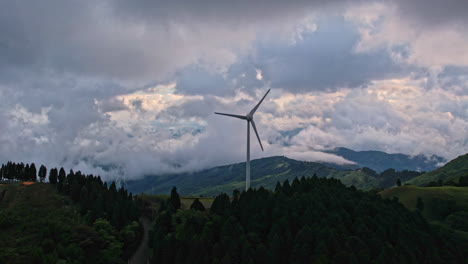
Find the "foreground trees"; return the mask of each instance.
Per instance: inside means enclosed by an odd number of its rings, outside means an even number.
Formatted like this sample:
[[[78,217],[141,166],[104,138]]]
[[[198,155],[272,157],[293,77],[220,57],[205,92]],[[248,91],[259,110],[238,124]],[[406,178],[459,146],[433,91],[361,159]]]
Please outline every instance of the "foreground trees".
[[[140,211],[132,194],[122,187],[118,187],[115,182],[108,184],[102,181],[100,176],[87,175],[71,170],[67,175],[63,169],[52,168],[49,173],[49,184],[34,184],[25,188],[21,185],[12,184],[5,185],[6,189],[0,190],[1,199],[7,191],[10,200],[0,203],[0,263],[124,263],[137,246],[141,236],[140,226],[137,221],[140,215]],[[36,181],[36,172],[35,165],[8,162],[0,168],[0,177],[9,181]],[[38,174],[41,182],[45,181],[47,171],[46,167],[41,165]],[[14,188],[23,190],[18,192]],[[16,243],[25,240],[20,244]]]
[[[274,193],[262,188],[234,194],[231,200],[226,194],[221,194],[216,197],[208,213],[194,209],[173,211],[169,203],[163,205],[155,223],[150,242],[154,256],[153,263],[396,263],[463,263],[466,254],[463,250],[466,245],[449,235],[432,229],[418,212],[410,212],[395,200],[386,200],[374,195],[346,187],[337,180],[312,177],[276,185]],[[454,224],[459,224],[458,218],[453,218]]]

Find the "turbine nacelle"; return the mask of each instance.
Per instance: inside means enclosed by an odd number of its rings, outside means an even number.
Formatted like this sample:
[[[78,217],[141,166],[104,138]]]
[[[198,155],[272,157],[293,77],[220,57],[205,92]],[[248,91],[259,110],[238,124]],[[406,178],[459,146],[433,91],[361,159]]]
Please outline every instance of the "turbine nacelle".
[[[228,116],[237,118],[245,120],[249,123],[251,123],[258,140],[259,143],[262,150],[263,152],[263,147],[258,133],[256,127],[255,123],[253,119],[253,116],[260,105],[263,101],[264,99],[270,91],[270,89],[269,89],[262,98],[252,110],[246,115],[245,116],[241,115],[231,114],[225,113],[215,112],[215,114]]]

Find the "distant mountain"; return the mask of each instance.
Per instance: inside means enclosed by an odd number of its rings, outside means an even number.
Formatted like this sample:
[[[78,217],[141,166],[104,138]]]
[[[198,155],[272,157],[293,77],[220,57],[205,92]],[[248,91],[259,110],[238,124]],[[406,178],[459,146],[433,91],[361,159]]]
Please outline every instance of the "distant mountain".
[[[381,175],[370,169],[357,169],[347,170],[332,168],[320,163],[299,161],[280,156],[271,157],[254,160],[251,163],[252,178],[251,185],[254,189],[262,186],[266,188],[273,189],[278,181],[282,182],[287,179],[291,182],[295,177],[312,176],[315,174],[319,177],[331,178],[331,177],[339,179],[346,185],[350,186],[352,185],[360,189],[368,189],[378,187],[385,188],[394,185],[399,174],[392,171]],[[178,192],[184,195],[203,195],[207,196],[216,195],[221,192],[225,192],[231,194],[234,189],[242,190],[245,186],[245,162],[213,168],[191,173],[182,173],[176,174],[147,176],[140,180],[129,181],[125,183],[127,189],[134,193],[139,193],[143,192],[153,194],[162,194],[169,193],[172,187],[176,185]],[[403,176],[402,179],[408,180],[416,175],[410,173],[409,176]]]
[[[449,181],[453,181],[457,183],[461,176],[468,176],[468,153],[458,157],[444,165],[444,166],[434,170],[421,175],[412,179],[407,182],[408,183],[421,186],[426,185],[433,181],[438,182],[436,181],[441,180],[444,182]]]
[[[132,193],[139,193],[141,192],[159,194],[164,193],[169,193],[172,187],[176,186],[179,193],[186,195],[214,195],[223,192],[231,193],[235,189],[243,190],[245,183],[245,163],[238,163],[236,164],[222,166],[191,173],[172,174],[160,176],[147,176],[141,180],[131,181],[127,182],[126,186]],[[271,187],[275,185],[277,181],[291,180],[295,177],[307,176],[311,176],[315,173],[320,177],[330,177],[338,171],[319,163],[297,161],[284,157],[276,156],[251,161],[251,169],[252,173],[251,186],[255,188],[260,186]]]
[[[355,162],[358,167],[367,167],[379,172],[381,172],[387,169],[392,168],[398,171],[406,170],[421,171],[431,171],[439,167],[441,163],[445,163],[447,161],[443,158],[435,155],[429,157],[424,155],[411,156],[404,154],[390,154],[379,151],[356,151],[341,147],[326,152],[340,156],[348,160]]]

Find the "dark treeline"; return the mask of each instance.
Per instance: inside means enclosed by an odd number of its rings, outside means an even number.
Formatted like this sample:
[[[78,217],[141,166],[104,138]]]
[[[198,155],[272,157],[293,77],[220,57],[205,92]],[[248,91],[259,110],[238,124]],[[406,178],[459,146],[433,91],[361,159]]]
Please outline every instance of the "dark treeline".
[[[418,211],[411,212],[396,200],[386,200],[376,195],[356,190],[354,187],[346,187],[339,180],[311,177],[291,182],[285,181],[282,185],[278,183],[273,192],[262,188],[241,193],[235,190],[232,197],[222,193],[216,197],[209,211],[205,211],[197,204],[189,210],[179,210],[180,202],[175,188],[169,200],[161,206],[159,215],[156,219],[150,242],[153,252],[153,263],[464,263],[467,256],[463,250],[466,245],[446,233],[434,230],[422,217]]]
[[[6,164],[2,164],[0,171],[0,180],[11,181],[37,181],[37,171],[36,167],[34,163],[29,164],[19,163],[15,163],[10,161]],[[45,168],[42,164],[41,168]]]
[[[440,179],[437,181],[432,181],[425,186],[428,187],[434,187],[449,186],[468,187],[468,175],[464,176],[462,176],[460,177],[458,182],[456,182],[452,180],[445,181],[445,182],[441,179]]]
[[[97,218],[103,218],[107,220],[119,230],[123,227],[127,225],[132,221],[136,221],[139,216],[139,210],[134,202],[132,194],[121,186],[118,190],[114,181],[107,188],[107,183],[102,181],[100,176],[84,175],[79,171],[75,173],[71,170],[67,175],[62,167],[58,173],[56,185],[59,192],[69,196],[72,200],[80,205],[82,215],[85,215],[89,223],[93,223]],[[56,174],[57,169],[52,169],[50,175]]]
[[[81,209],[81,213],[86,216],[90,224],[100,217],[110,221],[112,225],[120,229],[132,221],[137,220],[139,216],[139,211],[133,200],[133,195],[121,186],[118,190],[114,181],[108,187],[106,182],[102,181],[100,176],[88,175],[84,175],[79,171],[75,173],[71,169],[68,174],[62,169],[52,168],[48,174],[50,183],[55,184],[59,192],[70,197],[74,202],[78,203]],[[41,165],[38,172],[34,163],[28,164],[21,163],[7,162],[7,164],[2,164],[0,171],[0,180],[19,181],[37,181],[37,175],[42,183],[46,180],[47,170],[45,166]]]

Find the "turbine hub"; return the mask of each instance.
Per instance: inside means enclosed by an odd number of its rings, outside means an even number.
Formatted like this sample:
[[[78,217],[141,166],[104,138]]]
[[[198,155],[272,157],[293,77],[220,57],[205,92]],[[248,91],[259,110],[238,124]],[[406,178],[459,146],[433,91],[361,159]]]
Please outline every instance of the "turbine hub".
[[[253,115],[249,114],[246,116],[246,118],[248,121],[252,121],[253,119]]]

